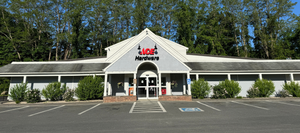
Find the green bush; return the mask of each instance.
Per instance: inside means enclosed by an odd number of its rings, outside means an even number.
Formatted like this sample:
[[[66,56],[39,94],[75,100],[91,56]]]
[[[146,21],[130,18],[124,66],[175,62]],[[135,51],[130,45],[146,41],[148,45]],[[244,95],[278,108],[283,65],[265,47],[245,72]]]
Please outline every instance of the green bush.
[[[26,92],[25,99],[27,103],[35,103],[41,101],[40,92],[40,90],[36,89],[32,89],[34,90],[29,90]]]
[[[214,86],[213,87],[213,94],[212,98],[217,99],[225,99],[226,97],[227,92],[226,91],[224,87],[219,84]]]
[[[2,78],[1,76],[0,81],[0,93],[4,91],[7,91],[7,93],[9,88],[10,82],[9,78]]]
[[[261,79],[263,80],[257,79],[255,83],[253,85],[254,88],[258,88],[259,92],[259,97],[268,97],[274,93],[275,91],[275,87],[272,81],[271,80]]]
[[[251,87],[247,92],[248,93],[247,97],[252,98],[259,97],[259,95],[260,93],[258,88]]]
[[[196,81],[197,80],[193,81],[193,83],[191,85],[191,89],[192,97],[194,98],[198,98],[202,99],[207,96],[210,92],[210,87],[208,83],[208,82],[201,78],[200,79]]]
[[[297,83],[293,81],[289,83],[285,83],[283,86],[284,91],[285,90],[294,97],[300,97],[300,87],[299,83]]]
[[[25,97],[25,95],[27,88],[27,83],[19,83],[21,84],[16,84],[12,89],[11,87],[10,92],[9,97],[18,104],[19,103],[22,101],[24,101]]]
[[[279,90],[281,91],[276,92],[276,96],[279,97],[284,97],[282,98],[288,97],[291,95],[287,92],[289,91],[283,90]]]
[[[63,96],[63,99],[66,101],[74,101],[74,98],[73,98],[75,94],[75,90],[73,89],[67,88]]]
[[[214,94],[212,98],[217,98],[215,99],[224,98],[234,98],[240,93],[241,89],[241,86],[240,88],[239,83],[233,80],[230,80],[226,79],[225,81],[221,81],[218,85],[214,86],[213,89]]]
[[[103,91],[104,87],[103,80],[101,77],[96,77],[88,76],[79,81],[78,86],[75,90],[75,95],[80,99],[78,100],[83,100],[98,99],[102,97],[103,95]]]
[[[42,91],[42,95],[48,100],[50,99],[52,101],[56,101],[61,99],[62,97],[62,96],[66,90],[66,85],[65,83],[62,87],[60,82],[52,82],[54,83],[49,83]]]
[[[244,97],[240,96],[237,96],[236,99],[242,99]]]
[[[226,98],[234,98],[240,93],[241,89],[241,87],[240,87],[238,82],[233,80],[229,80],[227,79],[224,81],[220,82],[220,85],[224,87],[222,88],[225,88],[226,92]]]

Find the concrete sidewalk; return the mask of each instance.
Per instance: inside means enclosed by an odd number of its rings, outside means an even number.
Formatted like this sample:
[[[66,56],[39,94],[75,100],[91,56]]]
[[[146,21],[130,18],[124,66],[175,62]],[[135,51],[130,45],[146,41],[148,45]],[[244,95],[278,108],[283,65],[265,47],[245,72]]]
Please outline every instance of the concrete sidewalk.
[[[29,103],[25,102],[25,101],[18,104],[17,104],[13,101],[11,101],[1,102],[2,105],[39,105],[54,104],[81,104],[85,103],[83,104],[90,103],[103,103],[103,100],[88,100],[84,101],[44,101],[36,103]]]
[[[300,97],[288,97],[284,98],[276,97],[260,97],[256,98],[244,98],[240,99],[234,98],[218,99],[204,98],[206,99],[192,99],[192,101],[213,102],[226,102],[234,100],[235,101],[257,101],[270,100],[274,101],[272,100],[277,101],[299,101],[300,103]]]

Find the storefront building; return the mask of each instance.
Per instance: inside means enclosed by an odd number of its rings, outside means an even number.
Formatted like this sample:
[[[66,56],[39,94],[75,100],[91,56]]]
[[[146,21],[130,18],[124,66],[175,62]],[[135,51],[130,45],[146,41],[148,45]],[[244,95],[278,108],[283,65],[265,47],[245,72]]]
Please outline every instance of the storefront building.
[[[238,81],[242,89],[239,95],[245,97],[249,89],[256,79],[261,78],[268,79],[273,81],[275,85],[275,90],[278,91],[282,89],[282,85],[286,82],[300,80],[300,60],[269,60],[246,58],[206,55],[186,54],[188,48],[169,40],[154,34],[148,29],[144,29],[140,34],[106,48],[107,56],[103,57],[86,58],[73,60],[63,61],[35,62],[14,62],[0,68],[0,77],[11,77],[10,88],[19,83],[27,82],[30,88],[37,88],[41,90],[48,84],[52,82],[57,81],[64,83],[70,88],[76,89],[79,80],[83,77],[91,75],[96,76],[102,76],[104,80],[104,102],[136,101],[140,99],[177,100],[191,101],[191,86],[188,81],[203,78],[213,85],[217,84],[221,81],[228,79]]]

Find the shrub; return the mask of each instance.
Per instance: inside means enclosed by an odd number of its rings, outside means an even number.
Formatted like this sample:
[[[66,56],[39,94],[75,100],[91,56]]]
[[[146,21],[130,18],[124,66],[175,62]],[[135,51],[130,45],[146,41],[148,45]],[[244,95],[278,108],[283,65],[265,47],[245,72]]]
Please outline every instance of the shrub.
[[[252,98],[259,97],[260,92],[259,92],[258,88],[254,88],[253,86],[246,92],[248,93],[247,97]]]
[[[51,99],[49,100],[54,101],[60,100],[62,96],[66,90],[66,84],[62,86],[61,87],[61,83],[59,82],[52,82],[54,83],[49,83],[46,87],[46,88],[42,90],[42,94],[47,100]]]
[[[300,87],[299,83],[297,83],[293,81],[289,83],[285,83],[283,86],[284,91],[285,90],[294,97],[300,97]]]
[[[241,90],[241,86],[240,88],[239,83],[233,80],[229,80],[227,79],[224,81],[222,81],[217,85],[213,87],[214,96],[212,97],[217,99],[220,98],[233,98],[237,96],[240,92]]]
[[[254,88],[258,88],[259,92],[259,97],[268,97],[274,93],[275,91],[275,87],[272,81],[271,80],[261,79],[263,80],[257,79],[255,83],[253,85]]]
[[[202,99],[208,95],[210,91],[210,87],[208,83],[208,82],[201,78],[202,79],[196,80],[198,81],[193,81],[193,83],[191,85],[191,91],[192,95],[194,98],[198,98]]]
[[[8,91],[3,91],[0,95],[3,96],[8,94]]]
[[[7,93],[9,89],[10,82],[9,78],[0,77],[0,92],[6,91]],[[4,95],[8,95],[6,94],[1,94]]]
[[[73,89],[67,88],[64,94],[63,95],[63,99],[66,101],[74,101],[74,98],[73,98],[75,94],[75,90]]]
[[[214,86],[213,87],[213,94],[212,98],[217,99],[225,99],[226,97],[227,92],[226,91],[224,87],[219,84]]]
[[[225,96],[227,97],[225,98],[235,98],[240,92],[241,91],[241,87],[240,87],[238,82],[233,80],[229,80],[227,79],[224,81],[220,82],[220,84],[224,89],[225,87],[226,92],[227,92]]]
[[[35,103],[40,101],[41,99],[40,94],[40,90],[36,89],[32,89],[34,90],[29,90],[26,92],[25,99],[27,103]]]
[[[22,101],[24,101],[25,95],[25,93],[27,89],[27,83],[19,83],[21,84],[16,84],[14,87],[10,89],[10,92],[9,97],[13,99],[12,100],[16,102],[17,104],[21,102]]]
[[[101,77],[97,77],[87,76],[88,77],[84,77],[83,79],[79,81],[78,86],[75,90],[75,95],[80,99],[78,100],[83,100],[98,99],[102,97],[103,95],[103,91],[104,87],[103,85],[103,81]]]
[[[289,97],[291,95],[287,92],[289,91],[283,90],[279,90],[281,91],[276,92],[276,96],[286,98],[284,97]]]
[[[237,96],[236,99],[242,99],[244,97],[240,96]]]

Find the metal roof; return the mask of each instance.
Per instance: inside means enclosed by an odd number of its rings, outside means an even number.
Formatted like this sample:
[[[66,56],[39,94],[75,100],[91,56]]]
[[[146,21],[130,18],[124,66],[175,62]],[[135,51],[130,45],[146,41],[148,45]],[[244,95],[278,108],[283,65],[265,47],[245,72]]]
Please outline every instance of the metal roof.
[[[187,55],[202,56],[216,57],[223,58],[228,58],[237,59],[252,60],[274,60],[272,59],[267,59],[255,58],[245,57],[231,56],[217,55],[205,54],[191,53],[187,53]]]
[[[107,65],[108,67],[109,63],[65,63],[63,64],[9,64],[2,67],[0,67],[0,73],[4,73],[2,74],[9,73],[44,73],[46,72],[50,73],[67,72],[71,73],[82,72],[104,72],[102,71]]]
[[[184,63],[193,70],[190,72],[222,72],[247,71],[300,71],[300,62],[186,62]],[[12,74],[38,73],[42,74],[49,73],[86,73],[104,73],[103,69],[107,67],[110,63],[65,63],[63,64],[10,64],[0,67],[0,74],[5,74],[14,73]]]
[[[186,62],[185,64],[191,68],[192,70],[192,72],[207,71],[262,71],[260,70],[269,71],[289,71],[291,70],[300,71],[300,62]]]

